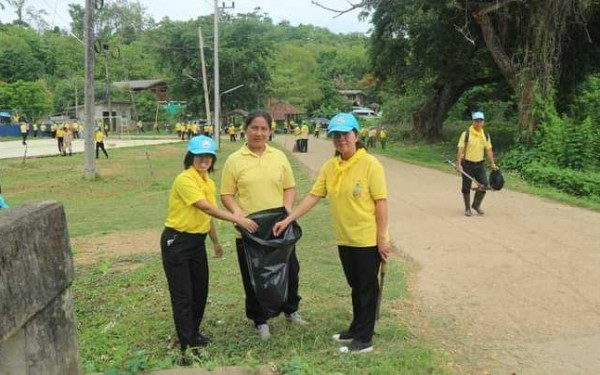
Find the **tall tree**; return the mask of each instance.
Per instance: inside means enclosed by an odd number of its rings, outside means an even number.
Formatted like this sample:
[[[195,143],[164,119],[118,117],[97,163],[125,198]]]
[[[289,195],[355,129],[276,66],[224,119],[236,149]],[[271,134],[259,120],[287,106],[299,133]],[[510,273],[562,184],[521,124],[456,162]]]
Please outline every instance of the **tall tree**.
[[[548,100],[552,100],[552,94],[561,80],[562,66],[568,46],[573,43],[572,38],[579,38],[579,43],[583,36],[587,36],[585,45],[577,44],[583,48],[589,48],[598,43],[589,38],[590,34],[587,30],[591,19],[595,18],[600,10],[599,1],[545,0],[491,0],[477,1],[447,0],[440,3],[458,14],[463,14],[464,21],[456,24],[464,37],[477,47],[480,32],[486,50],[494,60],[496,66],[515,95],[519,108],[519,128],[530,138],[537,127],[538,120],[534,109],[536,93]],[[363,7],[368,10],[384,10],[392,8],[401,1],[362,0],[351,8]],[[419,13],[423,7],[416,5],[409,14],[415,15]],[[454,27],[445,29],[448,34]]]
[[[434,2],[422,0],[399,1],[378,3],[374,10],[372,20],[374,27],[371,40],[371,58],[375,74],[387,90],[402,95],[410,94],[417,97],[412,117],[414,137],[435,140],[440,139],[444,119],[448,113],[464,92],[473,86],[496,81],[500,78],[496,72],[491,61],[484,52],[485,45],[480,41],[469,42],[453,27],[464,17],[443,2]]]

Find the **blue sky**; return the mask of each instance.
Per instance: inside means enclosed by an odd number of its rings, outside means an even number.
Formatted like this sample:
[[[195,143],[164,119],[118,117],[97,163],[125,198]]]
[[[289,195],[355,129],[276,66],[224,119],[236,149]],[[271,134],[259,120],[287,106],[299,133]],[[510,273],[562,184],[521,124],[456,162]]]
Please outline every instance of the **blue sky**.
[[[369,28],[369,24],[358,20],[358,11],[350,12],[342,16],[334,18],[332,13],[312,4],[310,0],[236,0],[234,13],[239,12],[243,13],[253,11],[256,7],[260,7],[262,11],[268,13],[275,23],[285,20],[289,21],[292,25],[305,24],[311,24],[325,27],[336,33],[361,32],[366,33]],[[213,10],[213,0],[143,0],[141,2],[149,14],[158,21],[165,16],[175,20],[185,20],[203,15],[212,14]],[[56,25],[62,28],[68,28],[70,20],[67,10],[67,4],[74,3],[84,6],[85,0],[26,0],[25,7],[33,7],[37,9],[45,9],[48,13],[47,22],[51,25]],[[346,9],[349,4],[347,0],[319,0],[322,4],[335,9]],[[11,9],[0,10],[0,21],[9,22],[16,17]],[[106,4],[118,0],[105,0]],[[232,1],[225,1],[226,5],[231,5]],[[224,0],[219,0],[220,5]]]

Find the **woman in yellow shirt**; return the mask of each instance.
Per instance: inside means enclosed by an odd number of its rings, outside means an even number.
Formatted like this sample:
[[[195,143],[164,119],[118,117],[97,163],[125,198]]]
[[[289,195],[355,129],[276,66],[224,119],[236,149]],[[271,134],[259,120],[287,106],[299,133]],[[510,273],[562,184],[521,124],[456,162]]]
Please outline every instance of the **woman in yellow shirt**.
[[[324,164],[310,193],[288,217],[275,225],[273,231],[277,237],[290,223],[305,214],[324,197],[329,197],[331,210],[338,247],[338,251],[347,281],[352,290],[353,319],[348,329],[332,336],[335,341],[350,343],[340,348],[340,352],[364,353],[373,351],[372,339],[376,317],[376,309],[379,292],[377,277],[381,261],[385,262],[391,251],[389,242],[387,225],[388,219],[387,194],[385,174],[382,166],[376,158],[368,154],[359,139],[359,125],[355,117],[349,113],[340,113],[332,118],[328,126],[328,133],[332,135],[336,155]]]
[[[240,149],[229,156],[224,165],[221,180],[221,198],[223,205],[233,213],[240,216],[274,208],[284,207],[290,212],[296,194],[295,180],[289,161],[284,153],[268,144],[272,119],[268,112],[257,111],[248,115],[245,121],[245,129],[247,141]],[[246,261],[246,252],[241,238],[236,240],[236,246],[240,270],[246,298],[245,301],[246,317],[253,321],[258,335],[262,340],[268,340],[271,336],[268,321],[271,317],[261,305],[251,282],[249,267]],[[299,289],[299,275],[300,267],[295,248],[289,257],[288,266],[288,288],[287,299],[281,309],[289,323],[302,325],[307,323],[298,312],[300,300]]]
[[[218,241],[212,218],[213,217],[233,222],[252,232],[258,228],[255,222],[242,216],[237,216],[216,206],[216,187],[209,175],[213,170],[216,159],[216,142],[205,136],[197,136],[190,140],[184,162],[184,170],[175,178],[170,192],[165,227],[161,237],[161,246],[162,260],[169,287],[174,321],[182,351],[207,345],[210,341],[199,330],[207,301],[209,276],[205,239],[208,234],[214,245],[215,257],[222,257],[222,249]]]

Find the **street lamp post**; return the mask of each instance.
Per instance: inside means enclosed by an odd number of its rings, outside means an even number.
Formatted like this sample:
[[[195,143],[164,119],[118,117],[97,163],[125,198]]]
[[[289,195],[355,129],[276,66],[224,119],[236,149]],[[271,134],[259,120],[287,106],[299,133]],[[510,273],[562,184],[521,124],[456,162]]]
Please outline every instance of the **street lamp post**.
[[[221,97],[225,94],[232,92],[244,86],[244,84],[241,84],[239,85],[224,91],[219,94],[219,105],[221,102]],[[220,127],[217,129],[216,127],[215,129],[217,145],[218,150],[220,147]]]

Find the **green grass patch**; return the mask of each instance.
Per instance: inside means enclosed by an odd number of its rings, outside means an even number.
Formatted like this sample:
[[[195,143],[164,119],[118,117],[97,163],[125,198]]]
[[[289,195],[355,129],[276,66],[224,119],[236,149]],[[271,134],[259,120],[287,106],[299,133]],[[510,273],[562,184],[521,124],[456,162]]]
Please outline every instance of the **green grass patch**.
[[[376,327],[375,353],[368,355],[340,355],[330,335],[346,328],[352,316],[350,295],[337,254],[327,199],[301,220],[304,236],[297,247],[301,268],[300,280],[301,312],[312,323],[306,327],[291,326],[281,316],[271,321],[272,341],[262,342],[246,319],[244,311],[244,294],[235,254],[234,229],[227,223],[218,222],[218,232],[225,251],[224,259],[210,259],[210,295],[202,330],[214,340],[201,354],[195,366],[211,369],[223,366],[257,366],[268,364],[287,374],[447,374],[452,360],[443,352],[413,335],[403,313],[408,298],[405,264],[398,261],[391,263],[386,282],[381,318]],[[0,172],[5,197],[13,207],[34,200],[54,199],[64,203],[71,237],[115,233],[127,233],[135,230],[162,231],[170,184],[182,167],[185,146],[185,142],[168,145],[109,150],[110,159],[98,159],[97,169],[101,177],[94,182],[83,179],[83,156],[29,159],[25,165],[15,158],[3,163]],[[85,372],[102,371],[108,374],[129,373],[175,367],[178,349],[168,349],[168,342],[175,336],[168,291],[160,257],[160,248],[157,242],[153,253],[125,254],[84,265],[76,263],[76,276],[73,288],[82,362]],[[291,158],[297,181],[300,199],[309,191],[312,181],[301,165]],[[222,142],[215,178],[218,184],[219,171],[227,155],[241,145]]]

